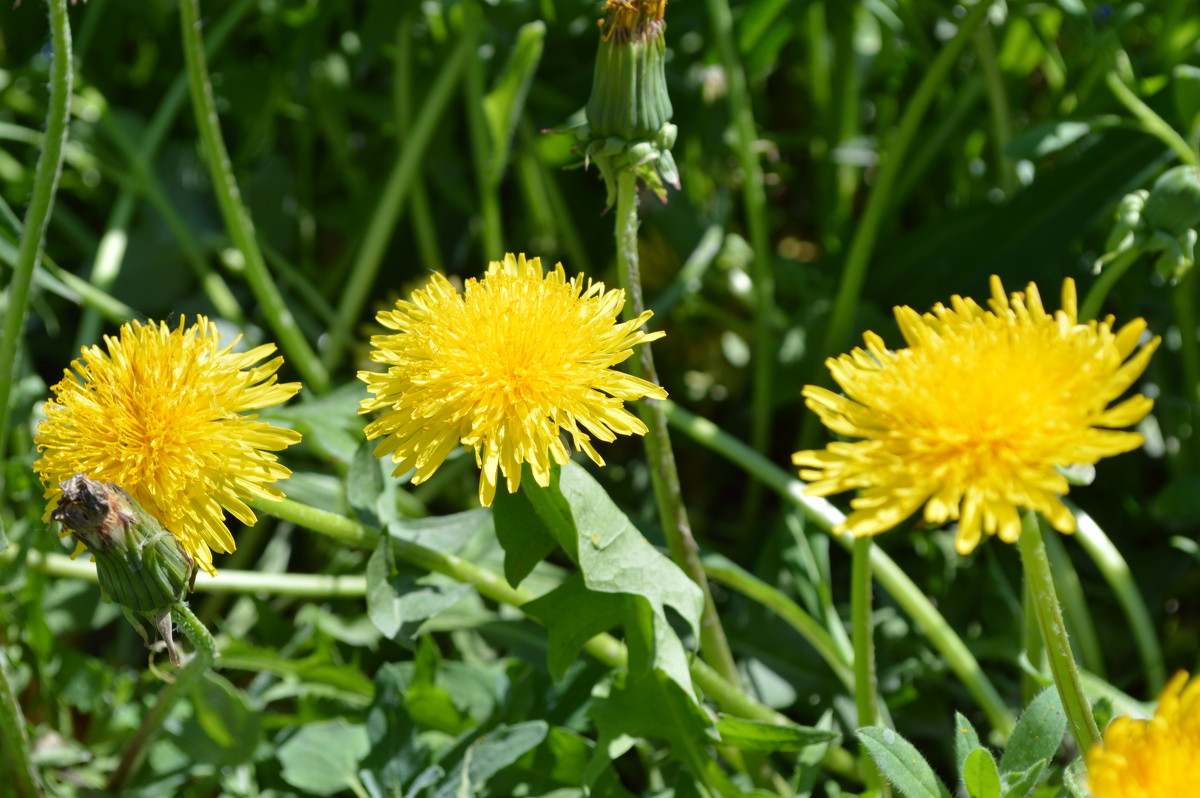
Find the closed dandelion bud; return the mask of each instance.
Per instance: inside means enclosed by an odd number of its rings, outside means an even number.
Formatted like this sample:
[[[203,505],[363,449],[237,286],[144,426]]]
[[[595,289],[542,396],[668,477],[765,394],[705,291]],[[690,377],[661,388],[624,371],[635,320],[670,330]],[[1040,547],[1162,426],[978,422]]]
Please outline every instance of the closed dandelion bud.
[[[676,127],[670,123],[673,110],[666,87],[665,66],[666,52],[664,15],[666,0],[607,0],[605,9],[610,15],[600,23],[601,39],[596,61],[591,95],[586,107],[587,123],[576,130],[583,147],[586,162],[596,164],[608,188],[608,206],[614,202],[616,174],[629,169],[665,202],[667,185],[679,188],[678,170],[670,151],[676,136]]]
[[[60,484],[62,495],[51,517],[63,525],[94,556],[101,589],[109,599],[127,609],[151,616],[180,601],[190,587],[195,571],[194,565],[174,536],[118,486],[89,479],[84,474],[78,473]]]
[[[626,140],[651,139],[671,120],[672,108],[667,91],[664,65],[666,52],[663,15],[667,0],[609,0],[605,8],[612,14],[600,23],[601,41],[597,56],[591,96],[587,105],[587,116],[592,135],[600,137],[616,136]]]
[[[1200,168],[1182,164],[1167,171],[1157,179],[1147,198],[1142,212],[1144,220],[1150,228],[1160,230],[1172,236],[1180,236],[1200,224]]]

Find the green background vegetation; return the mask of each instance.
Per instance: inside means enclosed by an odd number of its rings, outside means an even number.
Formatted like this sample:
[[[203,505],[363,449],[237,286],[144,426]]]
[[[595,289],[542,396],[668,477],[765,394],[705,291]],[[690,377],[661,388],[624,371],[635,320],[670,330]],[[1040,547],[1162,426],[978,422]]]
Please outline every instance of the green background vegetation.
[[[1119,200],[1178,161],[1112,94],[1104,77],[1115,65],[1139,97],[1192,143],[1199,116],[1200,21],[1185,3],[996,2],[954,59],[937,58],[973,9],[934,0],[734,0],[730,27],[721,24],[725,0],[676,0],[667,7],[670,82],[682,186],[665,204],[643,196],[641,251],[646,300],[666,338],[654,345],[660,377],[675,401],[787,466],[791,452],[825,439],[799,398],[803,384],[827,381],[821,362],[872,329],[899,345],[891,306],[925,308],[958,292],[984,300],[990,273],[1016,291],[1034,279],[1053,308],[1064,276],[1088,290]],[[598,2],[203,0],[204,32],[223,134],[271,274],[331,378],[270,417],[296,425],[306,437],[284,457],[296,476],[281,486],[293,498],[342,513],[352,508],[362,422],[355,415],[373,316],[437,271],[468,279],[506,251],[528,253],[615,285],[612,221],[596,171],[580,169],[571,134],[542,132],[578,122],[590,90]],[[0,639],[56,794],[84,793],[100,784],[161,686],[136,635],[91,584],[20,566],[31,551],[67,551],[42,523],[41,489],[30,471],[39,405],[77,351],[130,317],[173,320],[203,312],[255,343],[276,340],[215,204],[187,97],[176,4],[162,0],[94,0],[71,10],[76,69],[67,157],[24,332],[21,366],[14,384],[0,518],[10,548],[0,556]],[[423,627],[423,642],[379,633],[360,599],[197,594],[192,605],[219,637],[224,665],[171,720],[142,775],[138,794],[241,795],[338,792],[346,779],[316,788],[296,773],[330,745],[365,754],[367,726],[397,685],[425,684],[429,703],[415,725],[438,743],[536,719],[589,735],[588,691],[606,669],[584,657],[557,686],[548,677],[543,631],[472,592]],[[1166,286],[1145,259],[1125,275],[1104,306],[1122,322],[1141,315],[1165,341],[1141,384],[1156,400],[1144,450],[1099,464],[1096,483],[1070,494],[1104,528],[1130,563],[1171,668],[1196,669],[1200,452],[1196,436],[1196,277]],[[675,443],[688,510],[703,551],[722,554],[790,596],[833,629],[845,613],[850,559],[736,464],[676,432]],[[1021,703],[1021,582],[1016,549],[990,539],[968,558],[954,554],[951,532],[910,523],[878,540],[961,634],[1011,706]],[[986,729],[982,713],[907,617],[879,591],[875,614],[880,686],[897,727],[950,778],[954,710]],[[829,710],[846,733],[854,702],[801,637],[757,603],[716,587],[718,606],[751,693],[805,725]],[[0,10],[0,199],[19,218],[29,198],[46,112],[49,53],[43,4]],[[1063,599],[1091,618],[1096,645],[1083,664],[1134,697],[1152,690],[1116,599],[1076,543],[1064,538],[1057,565],[1074,562],[1081,593]],[[267,518],[253,530],[234,530],[240,549],[217,568],[361,576],[370,554]],[[609,467],[594,473],[651,542],[663,542],[638,440],[605,447]],[[442,516],[475,506],[474,458],[460,452],[422,487],[401,486],[396,501],[406,517]],[[616,761],[627,790],[648,795],[671,786],[676,767],[661,748],[642,744]],[[559,782],[530,764],[498,769],[491,796],[536,783],[536,796],[573,783],[567,754]],[[526,94],[499,80],[511,54],[527,54],[534,23],[544,22],[543,51]],[[0,223],[0,283],[10,278],[19,228]],[[476,562],[502,571],[497,548],[474,539]],[[842,288],[849,263],[866,266],[860,295]],[[540,592],[564,572],[547,564],[528,586]],[[782,773],[796,770],[795,755],[776,755]],[[361,285],[364,301],[346,303],[347,285]]]

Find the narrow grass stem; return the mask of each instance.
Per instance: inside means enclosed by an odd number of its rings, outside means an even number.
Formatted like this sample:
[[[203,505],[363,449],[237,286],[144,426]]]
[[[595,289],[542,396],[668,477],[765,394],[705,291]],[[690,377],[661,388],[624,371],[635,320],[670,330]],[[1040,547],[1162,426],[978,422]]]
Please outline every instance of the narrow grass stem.
[[[66,0],[48,0],[52,55],[50,70],[50,88],[44,140],[37,163],[30,200],[25,216],[16,260],[3,307],[3,328],[0,332],[0,462],[4,462],[8,441],[9,403],[13,384],[17,381],[15,372],[31,282],[40,258],[62,167],[68,131],[72,78],[71,36]]]
[[[6,759],[10,767],[17,796],[24,798],[36,798],[44,794],[39,773],[31,757],[29,740],[22,712],[8,672],[6,651],[0,646],[0,740],[4,743],[0,758],[0,764]]]
[[[1126,561],[1111,540],[1090,515],[1072,506],[1077,519],[1077,531],[1074,537],[1090,557],[1113,592],[1125,615],[1134,639],[1151,694],[1158,694],[1166,682],[1166,675],[1163,654],[1151,616]]]
[[[870,193],[862,218],[856,229],[843,269],[842,276],[829,324],[823,352],[829,354],[842,351],[847,341],[881,225],[891,204],[891,194],[923,118],[936,92],[942,89],[951,68],[978,28],[987,19],[993,0],[981,0],[962,20],[954,36],[937,54],[905,108],[897,131],[880,155],[880,165],[875,185]]]
[[[702,590],[704,602],[701,624],[701,655],[726,679],[736,685],[740,680],[700,559],[697,545],[691,531],[674,457],[666,418],[659,401],[647,399],[638,404],[639,412],[648,429],[644,441],[660,520],[672,559]],[[637,318],[645,309],[641,286],[637,238],[638,222],[637,197],[637,178],[634,170],[623,170],[618,174],[616,209],[616,247],[620,280],[628,298],[624,311],[625,318]],[[638,349],[641,377],[659,385],[651,347],[644,343]]]
[[[125,748],[118,766],[109,776],[107,788],[111,792],[121,792],[127,788],[140,769],[151,744],[176,703],[212,665],[218,654],[215,641],[207,629],[184,603],[180,602],[171,608],[171,617],[192,644],[194,653],[188,663],[175,674],[174,681],[167,684],[160,693],[155,703]]]
[[[1141,124],[1143,130],[1159,139],[1177,155],[1183,163],[1200,167],[1200,154],[1168,123],[1135,94],[1125,83],[1118,73],[1117,68],[1112,68],[1105,75],[1105,83],[1113,94],[1121,103]]]
[[[849,692],[854,690],[854,675],[849,658],[844,655],[830,634],[817,620],[781,591],[744,570],[735,564],[722,558],[706,557],[703,562],[705,572],[710,579],[738,592],[772,611],[808,641]]]
[[[1170,289],[1170,300],[1180,334],[1180,360],[1182,365],[1180,380],[1187,408],[1194,422],[1200,393],[1200,345],[1197,340],[1196,299],[1197,281],[1196,271],[1194,267]],[[1195,469],[1198,444],[1194,435],[1184,439],[1179,453],[1177,467],[1182,472],[1190,472]]]
[[[1012,714],[964,642],[922,592],[895,562],[880,547],[871,547],[871,558],[874,577],[927,636],[931,644],[943,657],[986,715],[998,735],[1006,740],[1015,725]],[[669,400],[662,403],[668,421],[694,439],[750,472],[803,513],[805,517],[846,549],[852,549],[853,538],[846,534],[834,535],[832,529],[846,517],[825,499],[805,496],[803,484],[770,461],[708,420],[691,414]]]
[[[1121,278],[1137,261],[1142,253],[1138,247],[1130,247],[1116,256],[1104,266],[1102,270],[1087,292],[1079,309],[1079,321],[1085,323],[1090,320],[1098,317],[1104,302],[1115,285]]]
[[[750,244],[753,251],[752,272],[755,302],[753,363],[752,426],[751,439],[755,450],[766,452],[771,429],[772,393],[777,344],[773,329],[775,314],[774,279],[764,175],[756,145],[758,137],[744,69],[734,42],[735,27],[728,0],[706,0],[712,31],[726,76],[734,136],[733,148],[743,175],[742,197]]]
[[[327,369],[337,365],[354,332],[407,199],[418,179],[429,145],[452,95],[459,83],[470,56],[474,54],[470,37],[463,36],[448,57],[444,60],[424,102],[408,131],[398,156],[381,191],[349,275],[345,282],[337,309],[337,323],[329,332],[329,343],[322,355]]]
[[[1052,574],[1037,515],[1026,510],[1022,516],[1021,534],[1018,542],[1025,575],[1043,639],[1052,674],[1060,696],[1072,735],[1080,752],[1086,752],[1099,740],[1100,734],[1081,684],[1078,670],[1072,654],[1055,588]]]
[[[194,115],[214,193],[227,229],[234,245],[242,254],[247,282],[290,364],[297,370],[308,388],[318,393],[326,393],[330,387],[329,374],[304,336],[272,278],[259,247],[250,213],[244,205],[220,127],[211,85],[203,43],[199,0],[182,0],[179,4],[182,42]]]

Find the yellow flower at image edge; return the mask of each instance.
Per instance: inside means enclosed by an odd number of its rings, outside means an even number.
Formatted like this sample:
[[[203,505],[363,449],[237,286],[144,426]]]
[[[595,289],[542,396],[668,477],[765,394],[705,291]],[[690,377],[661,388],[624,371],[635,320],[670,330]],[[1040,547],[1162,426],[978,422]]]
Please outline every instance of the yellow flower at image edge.
[[[428,286],[376,317],[381,324],[397,333],[373,337],[371,359],[388,367],[386,373],[359,372],[373,397],[361,401],[360,412],[385,411],[365,428],[368,439],[383,438],[375,450],[376,457],[392,456],[396,476],[415,468],[413,483],[425,482],[459,443],[473,449],[480,469],[479,498],[484,507],[492,503],[501,472],[511,493],[519,488],[522,464],[527,462],[538,485],[549,484],[551,460],[565,465],[570,455],[559,434],[563,431],[598,465],[605,464],[589,438],[612,442],[618,434],[645,434],[646,426],[622,405],[642,397],[666,398],[664,389],[611,368],[630,357],[634,346],[663,336],[638,330],[652,314],[621,323],[616,321],[624,303],[624,293],[578,276],[567,281],[561,263],[543,276],[540,259],[510,255],[492,263],[483,279],[469,279],[461,295],[442,275],[434,275]]]
[[[34,466],[46,489],[48,519],[62,493],[59,484],[77,473],[120,486],[176,536],[196,565],[213,575],[212,551],[231,552],[237,547],[224,522],[225,510],[247,525],[256,523],[256,516],[243,500],[253,497],[281,500],[284,496],[272,483],[291,474],[272,453],[300,441],[300,434],[240,414],[284,402],[299,392],[300,383],[279,384],[275,373],[283,362],[282,356],[255,366],[276,349],[270,343],[238,354],[231,345],[220,348],[217,327],[201,315],[192,326],[132,322],[122,325],[118,336],[105,336],[105,347],[85,347],[44,406],[46,418],[37,429],[35,441],[41,456]]]
[[[1007,297],[998,277],[992,277],[989,310],[959,296],[925,314],[900,306],[894,312],[908,347],[890,352],[877,334],[865,334],[865,348],[826,361],[844,396],[813,385],[804,389],[807,404],[833,433],[863,440],[831,443],[823,450],[798,452],[792,457],[813,496],[859,489],[850,514],[837,529],[859,536],[879,534],[897,525],[924,505],[924,520],[937,525],[957,519],[956,549],[963,555],[973,550],[985,531],[1013,543],[1020,535],[1019,507],[1036,511],[1063,534],[1075,531],[1075,518],[1061,500],[1069,485],[1057,467],[1091,463],[1141,446],[1141,434],[1116,430],[1139,422],[1152,409],[1152,400],[1139,394],[1111,406],[1142,374],[1160,338],[1137,348],[1146,323],[1139,318],[1114,331],[1112,318],[1079,324],[1074,282],[1064,281],[1061,310],[1048,314],[1034,285]]]
[[[1194,795],[1200,782],[1200,678],[1189,681],[1186,673],[1181,672],[1174,677],[1163,691],[1152,720],[1138,720],[1123,716],[1114,720],[1103,735],[1103,741],[1095,745],[1087,752],[1086,761],[1089,788],[1094,798],[1159,798]]]

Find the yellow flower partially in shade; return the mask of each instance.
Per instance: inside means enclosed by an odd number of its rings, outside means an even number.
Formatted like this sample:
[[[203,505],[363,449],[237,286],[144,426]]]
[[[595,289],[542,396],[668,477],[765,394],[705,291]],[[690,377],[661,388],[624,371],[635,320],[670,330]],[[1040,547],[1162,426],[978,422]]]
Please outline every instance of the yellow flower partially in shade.
[[[1196,794],[1200,780],[1200,679],[1188,680],[1187,673],[1179,672],[1163,690],[1152,720],[1138,720],[1123,716],[1114,720],[1104,733],[1102,742],[1096,743],[1086,754],[1089,788],[1095,798],[1180,798]]]
[[[622,404],[643,397],[666,398],[666,391],[650,382],[611,369],[631,355],[633,346],[660,338],[663,332],[647,333],[639,329],[652,313],[618,324],[625,294],[578,276],[567,281],[561,263],[544,275],[540,259],[508,254],[502,262],[493,261],[483,279],[469,279],[461,295],[442,275],[434,275],[427,286],[376,319],[396,334],[373,336],[371,359],[388,367],[386,373],[359,372],[373,397],[361,401],[360,413],[385,411],[365,428],[368,439],[383,438],[374,451],[377,457],[392,456],[396,476],[415,468],[414,483],[426,481],[459,443],[473,449],[480,470],[479,497],[484,507],[491,504],[498,485],[498,471],[504,475],[510,494],[519,488],[523,463],[528,463],[538,485],[549,485],[551,461],[565,465],[570,455],[559,434],[567,432],[575,446],[600,466],[605,463],[589,439],[612,442],[618,434],[644,434],[647,427]]]
[[[278,383],[275,373],[284,360],[280,357],[258,364],[276,349],[270,343],[238,354],[231,345],[220,348],[217,327],[201,315],[192,326],[171,329],[164,323],[126,323],[117,336],[105,336],[105,348],[87,346],[53,389],[34,439],[41,456],[34,466],[46,489],[48,519],[62,493],[59,484],[77,473],[120,486],[175,535],[197,565],[213,575],[212,551],[231,552],[237,547],[223,520],[226,511],[247,525],[256,523],[256,516],[243,500],[254,497],[279,500],[285,495],[270,483],[291,475],[273,453],[301,440],[294,430],[277,428],[243,413],[284,402],[299,392],[300,383]]]
[[[1075,531],[1075,519],[1060,499],[1069,485],[1057,467],[1091,463],[1141,446],[1141,434],[1116,430],[1139,422],[1152,408],[1152,400],[1139,394],[1111,406],[1142,374],[1160,338],[1137,348],[1147,324],[1139,318],[1114,331],[1112,318],[1080,324],[1074,281],[1064,281],[1061,311],[1046,312],[1035,285],[1006,297],[999,278],[992,276],[990,310],[956,295],[948,308],[939,303],[925,315],[899,306],[894,313],[908,347],[891,352],[874,332],[864,335],[866,347],[826,361],[844,396],[813,385],[803,389],[807,404],[834,433],[864,440],[830,443],[824,450],[799,452],[792,456],[810,495],[824,496],[858,488],[863,492],[850,502],[853,512],[836,529],[864,537],[891,529],[924,505],[924,518],[933,525],[958,520],[956,547],[961,555],[972,551],[985,531],[1011,543],[1020,536],[1019,507],[1036,511],[1063,534]]]

